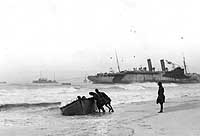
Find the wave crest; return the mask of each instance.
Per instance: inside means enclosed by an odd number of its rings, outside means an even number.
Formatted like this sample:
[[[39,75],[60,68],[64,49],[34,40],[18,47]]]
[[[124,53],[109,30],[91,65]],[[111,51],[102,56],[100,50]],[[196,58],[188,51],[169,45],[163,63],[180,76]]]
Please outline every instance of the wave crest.
[[[26,108],[41,107],[47,107],[52,106],[59,105],[62,103],[60,102],[43,102],[41,103],[24,103],[10,104],[4,104],[0,105],[0,110],[7,110],[15,108]]]

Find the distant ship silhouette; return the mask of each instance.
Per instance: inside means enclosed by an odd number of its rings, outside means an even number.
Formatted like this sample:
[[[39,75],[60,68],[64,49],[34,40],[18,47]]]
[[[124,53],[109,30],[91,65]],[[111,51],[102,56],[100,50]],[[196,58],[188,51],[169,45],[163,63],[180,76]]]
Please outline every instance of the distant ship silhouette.
[[[59,83],[55,80],[49,80],[46,78],[40,78],[37,80],[33,80],[32,83]]]
[[[82,81],[85,83],[87,83],[87,79],[85,75],[85,79]]]
[[[49,80],[46,78],[42,78],[41,75],[41,71],[40,74],[40,78],[37,80],[33,80],[32,83],[58,83],[55,79],[55,72],[54,75],[54,80]]]

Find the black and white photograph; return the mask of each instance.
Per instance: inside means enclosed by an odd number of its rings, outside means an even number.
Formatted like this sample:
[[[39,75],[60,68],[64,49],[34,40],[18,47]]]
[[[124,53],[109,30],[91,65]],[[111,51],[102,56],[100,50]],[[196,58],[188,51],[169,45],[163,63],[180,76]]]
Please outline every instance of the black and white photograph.
[[[196,0],[102,0],[1,0],[0,5],[0,136],[200,136],[200,60],[200,16],[200,1]]]

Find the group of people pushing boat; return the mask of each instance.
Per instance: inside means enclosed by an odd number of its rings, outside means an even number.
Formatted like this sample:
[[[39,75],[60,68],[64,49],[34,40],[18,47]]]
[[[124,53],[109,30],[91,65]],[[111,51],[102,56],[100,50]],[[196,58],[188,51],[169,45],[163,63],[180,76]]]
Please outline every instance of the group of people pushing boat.
[[[114,112],[114,111],[111,105],[111,101],[110,97],[109,97],[103,92],[101,92],[97,89],[95,89],[95,92],[89,92],[90,95],[93,96],[93,97],[96,101],[97,107],[99,111],[99,113],[101,109],[104,113],[105,111],[105,109],[103,108],[104,104],[107,108],[108,106],[109,112]],[[156,103],[159,104],[160,104],[160,109],[159,113],[162,113],[163,111],[163,105],[165,102],[164,87],[163,89],[162,82],[159,82],[157,83],[159,87],[158,92],[158,96],[156,100]]]
[[[96,99],[96,104],[99,112],[101,112],[102,109],[102,112],[105,112],[105,110],[103,106],[105,105],[109,110],[109,112],[114,112],[114,111],[111,105],[111,98],[108,96],[103,92],[101,92],[97,89],[95,89],[95,92],[89,92],[89,96],[90,94],[95,101]],[[158,82],[159,89],[158,90],[158,96],[156,100],[156,103],[159,104],[160,104],[160,109],[159,113],[162,113],[163,111],[163,105],[165,102],[164,87],[163,89],[162,82]],[[81,99],[88,99],[84,96],[81,98],[79,95],[78,97],[79,101]]]
[[[99,112],[101,112],[102,109],[102,112],[105,112],[105,110],[103,106],[105,105],[109,110],[109,112],[114,112],[114,111],[111,105],[111,101],[110,97],[109,97],[103,92],[101,92],[97,89],[95,89],[95,92],[89,92],[89,96],[90,94],[94,99],[95,101],[96,99],[96,104]]]

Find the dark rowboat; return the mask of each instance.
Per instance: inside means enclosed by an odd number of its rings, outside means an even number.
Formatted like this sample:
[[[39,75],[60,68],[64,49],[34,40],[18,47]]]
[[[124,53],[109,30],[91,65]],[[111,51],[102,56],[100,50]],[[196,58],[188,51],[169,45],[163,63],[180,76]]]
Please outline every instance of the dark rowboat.
[[[92,98],[86,98],[84,99],[80,99],[76,100],[71,103],[64,106],[60,108],[62,112],[63,115],[68,115],[66,116],[75,115],[85,115],[90,114],[96,112],[96,103],[94,99]]]

